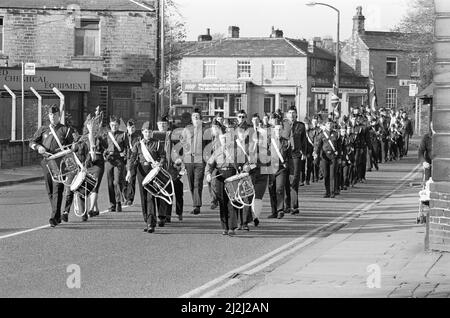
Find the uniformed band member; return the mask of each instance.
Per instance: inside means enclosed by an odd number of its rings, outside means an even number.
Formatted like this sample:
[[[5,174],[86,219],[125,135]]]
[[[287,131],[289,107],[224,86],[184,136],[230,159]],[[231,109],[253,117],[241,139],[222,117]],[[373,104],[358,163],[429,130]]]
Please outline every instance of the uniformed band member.
[[[135,121],[131,119],[127,122],[126,144],[127,146],[127,161],[131,153],[131,150],[136,143],[140,141],[141,138],[139,133],[136,130]],[[133,204],[135,195],[136,185],[136,168],[131,171],[131,178],[129,183],[125,181],[123,190],[126,201],[126,205],[130,206]]]
[[[34,135],[30,143],[31,149],[38,151],[38,153],[42,155],[49,154],[54,154],[60,151],[62,151],[57,140],[63,145],[69,145],[73,143],[73,137],[69,128],[60,123],[60,109],[56,106],[51,106],[49,112],[50,125],[41,126]],[[43,171],[45,183],[52,210],[49,222],[51,227],[54,227],[61,222],[61,207],[63,196],[64,186],[63,184],[54,182],[47,167],[47,160],[44,158],[41,162],[41,166]]]
[[[143,139],[138,143],[133,146],[127,165],[127,173],[125,178],[128,183],[131,179],[131,170],[135,167],[137,167],[137,177],[140,194],[143,217],[146,224],[145,232],[152,233],[154,232],[157,224],[157,207],[158,209],[160,199],[155,197],[145,190],[142,184],[143,181],[149,172],[154,168],[159,166],[163,167],[166,162],[166,155],[163,147],[161,147],[159,142],[151,137],[150,122],[145,122],[142,127],[142,131]],[[160,227],[164,226],[165,218],[164,211],[158,210],[159,224]],[[151,156],[156,163],[152,163],[152,160],[147,156]]]
[[[173,146],[172,135],[172,131],[169,130],[169,123],[167,117],[164,116],[157,122],[158,134],[162,134],[160,138],[152,138],[154,139],[158,139],[160,143],[160,147],[163,147],[166,156],[166,160],[164,168],[168,171],[172,178],[174,189],[174,198],[172,198],[175,203],[175,210],[179,221],[183,221],[183,206],[184,202],[183,197],[183,183],[181,179],[183,174],[183,163],[178,154],[172,152]],[[171,224],[171,220],[173,204],[168,204],[165,200],[160,200],[160,209],[166,217],[165,221]]]
[[[212,174],[215,169],[216,171],[216,184],[217,198],[219,202],[220,216],[221,225],[223,230],[222,234],[232,236],[236,234],[235,230],[237,229],[237,217],[238,211],[231,203],[225,190],[224,181],[228,178],[237,174],[237,165],[236,158],[233,154],[235,148],[233,143],[234,137],[229,133],[225,135],[225,128],[221,126],[221,133],[219,137],[221,142],[220,147],[216,149],[207,162],[205,170],[206,179],[209,183],[212,179]]]
[[[271,206],[271,214],[267,217],[272,219],[274,218],[283,219],[285,212],[285,193],[286,181],[289,177],[288,159],[290,154],[289,152],[290,148],[288,139],[283,135],[282,130],[281,118],[277,117],[274,121],[274,127],[272,130],[273,134],[270,143],[271,167],[271,173],[269,176],[269,190]]]
[[[313,157],[316,159],[319,158],[319,154],[321,154],[321,169],[324,177],[325,187],[326,192],[323,198],[334,198],[336,194],[335,192],[336,172],[337,166],[339,163],[340,158],[339,157],[341,150],[338,141],[338,136],[336,132],[332,128],[332,120],[328,119],[328,120],[325,124],[324,129],[318,137],[318,139],[314,149]]]
[[[127,144],[125,132],[120,131],[119,128],[120,123],[118,118],[114,116],[111,116],[109,126],[110,124],[110,129],[106,134],[105,138],[108,144],[104,154],[106,162],[105,166],[108,184],[108,190],[110,205],[109,212],[122,212],[122,205],[121,205],[123,189],[123,175],[125,171],[125,160],[127,153]]]
[[[297,110],[295,106],[292,106],[287,113],[287,120],[283,128],[287,133],[287,137],[289,141],[290,151],[289,163],[290,177],[290,208],[293,210],[289,211],[294,215],[299,214],[298,190],[300,185],[305,185],[300,183],[303,178],[304,180],[302,165],[304,165],[306,160],[307,141],[306,134],[306,129],[304,123],[297,120]]]
[[[305,125],[307,142],[306,151],[305,172],[305,181],[306,185],[310,185],[311,181],[314,182],[315,174],[313,154],[314,149],[314,145],[316,137],[316,131],[317,130],[312,127],[311,121],[307,120],[305,120]]]

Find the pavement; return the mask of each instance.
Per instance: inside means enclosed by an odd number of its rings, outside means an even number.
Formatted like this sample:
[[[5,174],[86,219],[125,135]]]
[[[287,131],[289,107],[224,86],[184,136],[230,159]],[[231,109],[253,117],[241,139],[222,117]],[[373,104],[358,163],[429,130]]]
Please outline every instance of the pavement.
[[[105,215],[89,224],[75,223],[65,225],[57,232],[39,228],[46,216],[45,208],[48,204],[41,183],[31,182],[42,179],[41,166],[34,166],[0,170],[0,184],[3,188],[2,205],[11,209],[5,212],[3,233],[8,235],[22,229],[33,228],[33,232],[8,238],[2,248],[2,263],[9,266],[0,266],[6,284],[13,287],[1,295],[8,297],[48,296],[77,297],[124,297],[173,297],[181,294],[202,297],[264,298],[335,297],[419,297],[450,297],[450,254],[424,251],[425,226],[414,224],[419,205],[418,196],[421,173],[414,158],[419,140],[412,140],[411,155],[404,160],[382,165],[380,171],[369,173],[368,184],[362,185],[334,200],[325,201],[321,198],[323,184],[312,185],[302,197],[302,216],[279,221],[263,220],[263,227],[241,236],[240,244],[222,239],[216,225],[219,212],[205,211],[201,222],[187,214],[184,225],[175,223],[151,239],[151,245],[141,238],[136,241],[136,235],[142,231],[138,205],[122,216]],[[65,287],[65,265],[73,263],[88,269],[82,291],[76,292]],[[57,243],[63,240],[79,248],[67,250]],[[56,280],[45,279],[55,268],[59,270]],[[213,281],[221,286],[212,292],[202,288],[206,285],[213,286]],[[146,281],[148,268],[153,268],[152,283]],[[13,195],[19,195],[24,205],[15,205]],[[160,279],[168,275],[177,277],[171,281]],[[264,214],[268,214],[269,206],[265,199]],[[95,266],[100,261],[110,266]],[[42,247],[41,241],[49,242]],[[127,265],[133,259],[133,266]]]

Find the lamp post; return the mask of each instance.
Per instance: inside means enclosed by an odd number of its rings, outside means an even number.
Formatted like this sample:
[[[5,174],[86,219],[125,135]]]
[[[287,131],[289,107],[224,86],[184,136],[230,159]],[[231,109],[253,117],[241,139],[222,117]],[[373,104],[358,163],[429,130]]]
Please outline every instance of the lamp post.
[[[340,11],[336,8],[335,7],[325,3],[315,2],[311,2],[306,4],[308,6],[314,6],[319,5],[328,7],[336,11],[337,13],[337,36],[336,53],[336,57],[335,76],[335,80],[336,86],[334,94],[338,95],[339,94],[340,82]]]

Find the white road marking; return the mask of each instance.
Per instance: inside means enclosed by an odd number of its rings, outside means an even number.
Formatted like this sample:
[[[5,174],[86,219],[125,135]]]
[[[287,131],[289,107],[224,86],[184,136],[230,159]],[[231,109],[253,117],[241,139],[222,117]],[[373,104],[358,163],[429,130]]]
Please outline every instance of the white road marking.
[[[361,204],[347,213],[316,229],[309,232],[305,235],[290,242],[273,251],[266,254],[257,259],[238,268],[234,269],[219,277],[178,297],[181,298],[188,298],[192,297],[203,298],[212,297],[229,287],[241,281],[241,279],[237,278],[229,279],[233,274],[240,273],[246,275],[250,275],[255,273],[286,257],[300,249],[303,248],[319,239],[315,237],[311,237],[316,233],[320,232],[328,227],[334,227],[340,223],[345,219],[350,219],[378,204],[398,191],[405,183],[409,182],[409,179],[419,171],[417,171],[421,165],[419,164],[401,179],[399,185],[393,190],[383,195],[379,198],[371,202]],[[219,284],[221,285],[206,293],[200,294]],[[290,247],[301,242],[301,244],[292,248]],[[249,269],[258,264],[260,264],[253,269]]]

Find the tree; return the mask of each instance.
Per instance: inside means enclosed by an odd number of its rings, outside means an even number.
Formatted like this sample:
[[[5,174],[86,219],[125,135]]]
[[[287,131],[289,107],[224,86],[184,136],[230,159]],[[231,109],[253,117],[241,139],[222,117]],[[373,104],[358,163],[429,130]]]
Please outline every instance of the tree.
[[[433,80],[433,76],[434,54],[433,50],[434,26],[434,0],[414,0],[409,3],[409,9],[407,13],[392,31],[405,33],[402,36],[401,41],[407,43],[412,48],[411,53],[411,57],[417,57],[421,59],[421,70],[420,68],[421,81],[420,86],[422,89],[428,86]]]

